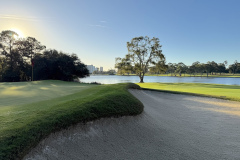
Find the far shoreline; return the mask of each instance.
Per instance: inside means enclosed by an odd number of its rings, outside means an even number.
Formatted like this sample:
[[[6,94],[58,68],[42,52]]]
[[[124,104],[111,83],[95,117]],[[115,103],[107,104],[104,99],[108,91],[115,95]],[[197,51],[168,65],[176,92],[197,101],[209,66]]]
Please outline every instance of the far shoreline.
[[[211,76],[213,75],[206,77],[208,76],[175,76],[159,75],[146,75],[143,77],[147,76],[162,77],[169,77],[184,78],[193,78],[191,77],[198,78],[240,78],[240,74],[239,76]],[[95,74],[93,75],[89,75],[89,77],[92,76],[135,76],[140,77],[137,75],[121,75],[115,74],[115,75],[99,74]],[[85,78],[87,78],[86,76]]]

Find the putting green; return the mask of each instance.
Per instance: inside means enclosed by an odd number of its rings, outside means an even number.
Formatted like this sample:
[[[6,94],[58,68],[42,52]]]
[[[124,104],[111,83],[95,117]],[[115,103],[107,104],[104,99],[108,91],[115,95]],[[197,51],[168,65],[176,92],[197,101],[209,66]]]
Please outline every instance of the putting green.
[[[71,82],[55,81],[35,81],[33,82],[24,82],[4,83],[0,83],[0,108],[3,107],[7,107],[11,106],[22,105],[40,101],[52,99],[58,97],[69,95],[80,91],[86,89],[93,87],[95,85],[76,83]]]

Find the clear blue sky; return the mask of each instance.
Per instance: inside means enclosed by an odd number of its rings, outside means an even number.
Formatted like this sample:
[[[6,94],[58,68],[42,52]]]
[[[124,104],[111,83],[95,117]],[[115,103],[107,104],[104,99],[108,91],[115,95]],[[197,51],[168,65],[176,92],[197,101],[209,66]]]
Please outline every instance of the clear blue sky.
[[[219,63],[225,60],[230,64],[236,60],[240,61],[240,0],[61,0],[2,0],[0,7],[0,31],[8,29],[16,29],[22,32],[26,36],[30,36],[34,37],[49,48],[60,50],[69,53],[76,53],[84,64],[92,64],[98,67],[103,66],[105,70],[114,68],[115,61],[115,57],[122,57],[127,53],[126,42],[131,40],[134,37],[141,36],[158,37],[161,41],[163,53],[165,54],[167,62],[177,63],[182,62],[189,65],[196,61],[204,63],[208,61],[214,61]]]

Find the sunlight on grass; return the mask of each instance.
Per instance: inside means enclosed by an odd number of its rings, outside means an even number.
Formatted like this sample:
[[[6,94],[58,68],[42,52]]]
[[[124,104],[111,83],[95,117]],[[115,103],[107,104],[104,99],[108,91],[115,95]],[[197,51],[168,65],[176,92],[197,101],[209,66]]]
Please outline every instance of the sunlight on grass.
[[[19,91],[6,89],[4,90],[0,93],[1,98],[0,99],[6,97],[4,96],[17,97],[15,96],[22,97],[27,97],[25,96],[29,97],[31,96],[31,97],[35,95],[36,93],[35,92],[31,92],[31,91],[26,93],[25,91]]]
[[[25,88],[27,86],[15,86],[11,87],[8,87],[8,90],[15,90]]]
[[[45,87],[40,87],[40,89],[45,90],[49,90],[49,88]]]
[[[41,81],[34,81],[30,83],[37,84],[39,84],[43,82]]]
[[[224,99],[232,100],[236,101],[240,101],[240,86],[234,85],[229,85],[213,84],[193,83],[137,83],[141,88],[146,89],[156,90],[160,91],[169,92],[180,93],[189,94],[193,94],[205,96],[214,97]]]
[[[22,105],[26,104],[50,99],[75,93],[88,88],[93,86],[92,85],[86,84],[74,83],[58,81],[36,81],[32,82],[27,82],[5,83],[1,83],[0,90],[0,107],[5,107],[9,106]]]

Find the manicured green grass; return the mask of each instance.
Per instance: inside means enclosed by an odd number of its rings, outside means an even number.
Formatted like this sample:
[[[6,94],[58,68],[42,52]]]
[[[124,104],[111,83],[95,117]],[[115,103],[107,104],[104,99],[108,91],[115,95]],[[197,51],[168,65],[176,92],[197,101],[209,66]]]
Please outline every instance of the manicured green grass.
[[[85,84],[76,83],[70,82],[56,81],[47,80],[49,81],[44,81],[24,82],[4,83],[0,83],[0,108],[3,107],[28,104],[34,102],[46,100],[75,93],[85,89],[93,87],[95,85]]]
[[[54,81],[41,81],[32,83],[28,82],[14,83],[8,83],[0,84],[6,91],[0,93],[7,98],[11,102],[4,101],[0,108],[0,159],[16,159],[22,157],[43,138],[50,134],[50,133],[80,122],[84,122],[103,117],[131,115],[140,114],[143,110],[143,104],[130,94],[127,90],[129,88],[139,88],[139,86],[132,84],[99,85],[82,84],[70,82]],[[49,92],[44,92],[47,87]],[[19,105],[15,102],[15,98],[18,101]],[[6,94],[9,90],[11,93]],[[43,95],[47,96],[42,99]],[[27,93],[31,91],[31,95]],[[33,100],[29,100],[30,97]]]
[[[229,85],[213,84],[193,83],[137,83],[141,88],[146,89],[161,91],[167,92],[178,93],[190,94],[197,95],[206,96],[224,99],[232,100],[236,101],[240,101],[240,86],[234,85]]]
[[[216,73],[212,74],[214,75],[208,74],[208,77],[221,77],[236,78],[240,78],[240,74],[233,74],[227,73],[223,73],[220,75],[219,73],[215,74]],[[198,73],[194,75],[192,74],[183,74],[180,76],[178,75],[180,74],[176,74],[177,77],[203,77],[207,77],[207,74],[206,73],[200,74]],[[174,72],[172,75],[171,73],[167,74],[153,74],[147,73],[146,76],[175,76]]]

